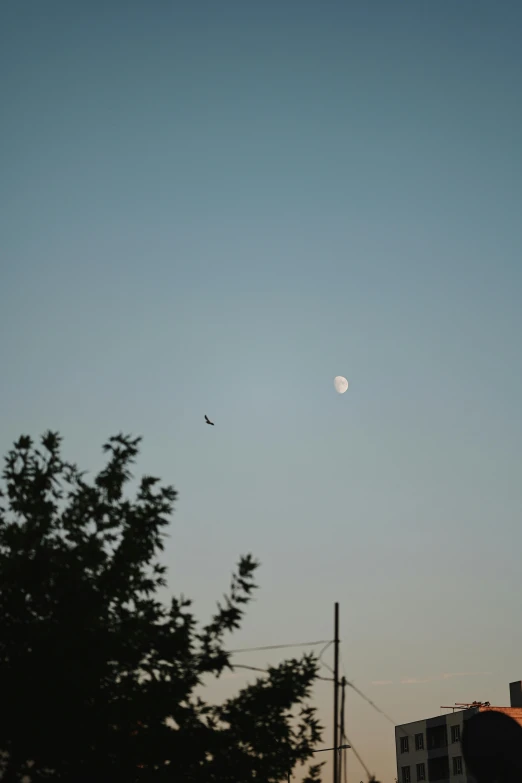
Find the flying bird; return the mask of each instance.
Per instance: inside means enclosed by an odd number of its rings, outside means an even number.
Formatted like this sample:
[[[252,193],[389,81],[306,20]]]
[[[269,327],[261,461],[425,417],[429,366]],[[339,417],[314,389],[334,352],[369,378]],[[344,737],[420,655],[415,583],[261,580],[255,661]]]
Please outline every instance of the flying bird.
[[[206,414],[204,417],[207,424],[212,425],[210,426],[215,426],[214,423],[215,422],[210,421]]]

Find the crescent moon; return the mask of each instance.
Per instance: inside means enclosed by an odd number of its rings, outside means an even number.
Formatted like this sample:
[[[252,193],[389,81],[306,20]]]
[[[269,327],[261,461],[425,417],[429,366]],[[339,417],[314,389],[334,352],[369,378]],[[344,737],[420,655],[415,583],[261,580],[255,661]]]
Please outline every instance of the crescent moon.
[[[346,392],[349,386],[348,382],[346,378],[342,376],[336,376],[334,379],[334,387],[337,393],[342,394]]]

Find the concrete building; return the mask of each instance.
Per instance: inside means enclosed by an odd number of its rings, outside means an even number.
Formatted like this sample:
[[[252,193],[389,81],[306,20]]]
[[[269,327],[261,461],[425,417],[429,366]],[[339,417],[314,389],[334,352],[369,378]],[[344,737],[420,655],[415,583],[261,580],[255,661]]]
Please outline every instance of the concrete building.
[[[489,704],[476,702],[470,705],[456,705],[451,713],[397,726],[395,732],[398,783],[473,783],[474,779],[466,771],[460,743],[465,721],[477,712],[488,710],[495,710],[506,713],[522,725],[522,681],[510,683],[510,707],[494,707]]]

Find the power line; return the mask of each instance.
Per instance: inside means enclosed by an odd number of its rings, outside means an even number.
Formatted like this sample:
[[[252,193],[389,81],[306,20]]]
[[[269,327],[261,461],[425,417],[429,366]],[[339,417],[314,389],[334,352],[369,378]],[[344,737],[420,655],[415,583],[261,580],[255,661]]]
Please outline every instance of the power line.
[[[331,641],[330,641],[326,643],[324,647],[321,651],[318,657],[318,662],[322,665],[333,675],[334,673],[333,669],[327,664],[322,660],[322,657],[329,647],[335,642]]]
[[[346,685],[350,686],[353,690],[371,706],[388,720],[392,725],[396,726],[395,721],[385,712],[381,709],[368,697],[358,688],[345,677]],[[238,664],[232,664],[232,669],[244,669],[266,673],[270,673],[268,669]],[[318,676],[316,679],[327,682],[333,682],[333,678]],[[345,668],[341,658],[343,672],[345,672]],[[328,665],[322,662],[326,668],[331,669]],[[329,647],[334,642],[328,642]],[[291,645],[295,647],[299,645]]]
[[[330,646],[334,643],[333,640],[331,640],[327,642],[326,641],[325,645],[320,652],[318,658],[320,662],[321,660],[323,655]]]
[[[229,654],[235,654],[248,652],[261,651],[280,649],[286,649],[299,647],[314,646],[322,644],[326,644],[328,646],[333,643],[332,641],[322,640],[317,641],[305,642],[292,644],[276,645],[246,648],[228,651]]]
[[[341,663],[344,675],[345,675],[346,683],[348,685],[362,698],[371,706],[378,712],[384,716],[387,720],[395,726],[396,724],[394,720],[381,709],[368,697],[347,678],[343,660],[341,655]]]
[[[235,664],[231,664],[231,668],[235,670],[236,669],[243,669],[262,672],[265,673],[270,673],[270,669],[261,668],[247,665],[237,664],[233,663]],[[318,676],[315,679],[331,683],[334,681],[334,678]]]
[[[348,739],[347,734],[343,732],[344,739],[346,743],[350,745],[351,750],[353,750],[354,754],[361,765],[365,771],[370,780],[372,776],[368,768],[354,746],[352,742]]]
[[[343,673],[346,679],[348,679],[344,663],[342,656],[342,651],[340,651],[341,666],[343,671]]]
[[[323,655],[334,642],[333,640],[316,640],[318,641],[302,642],[293,644],[273,645],[244,648],[228,651],[230,655],[242,653],[275,650],[290,649],[292,648],[324,645],[318,656],[318,663],[323,666],[334,676],[334,671],[323,659]],[[346,677],[346,671],[341,652],[339,649],[341,666],[343,671],[345,684],[350,686],[355,692],[390,722],[395,726],[394,720],[382,710]],[[353,751],[355,756],[364,770],[370,782],[374,779],[365,763],[351,741],[346,734],[344,725],[340,726],[342,741],[348,744]],[[269,673],[269,669],[239,664],[232,664],[232,669],[242,669],[264,673]],[[344,783],[346,783],[347,773],[346,756],[342,768]],[[334,678],[318,676],[317,679],[323,681],[332,682]]]
[[[245,665],[234,664],[232,669],[239,669],[239,668],[248,670],[261,672],[265,673],[269,673],[269,670],[257,667],[256,667]]]
[[[303,642],[292,644],[273,645],[244,648],[228,651],[230,655],[251,652],[287,649],[320,645],[324,645],[318,656],[318,663],[323,666],[333,675],[333,670],[322,658],[324,654],[333,643],[333,640],[316,640],[318,641]],[[346,671],[342,655],[340,653],[340,660],[342,669],[345,676],[345,683],[350,687],[375,710],[386,718],[392,725],[396,725],[394,720],[385,712],[381,709],[368,697],[346,677]],[[357,759],[371,780],[372,776],[364,762],[354,746],[345,733],[341,726],[342,736],[346,743],[350,745]],[[267,669],[245,665],[233,664],[231,668],[238,668],[265,673],[270,673]],[[318,680],[332,682],[333,678],[318,676]],[[343,772],[345,777],[347,770],[345,763]]]
[[[355,692],[369,704],[378,712],[384,716],[392,725],[396,725],[394,720],[381,709],[370,699],[352,683],[346,679],[346,684],[350,686]]]
[[[344,730],[344,725],[341,728],[342,737],[341,746],[343,741],[353,750],[356,757],[367,774],[369,779],[371,779],[371,775],[364,762],[348,738]],[[234,669],[239,668],[259,672],[268,673],[268,670],[257,667],[237,664],[232,666]],[[343,767],[344,777],[344,783],[347,783],[346,749],[343,745],[342,749],[344,756],[344,763]],[[320,680],[331,682],[332,678],[319,677]],[[334,642],[328,642],[328,646],[333,643]],[[334,750],[329,748],[321,750]]]
[[[341,666],[343,671],[345,684],[350,686],[356,693],[368,703],[378,712],[382,715],[395,726],[395,721],[382,710],[346,677],[346,671],[341,653],[340,657],[341,661]],[[375,781],[375,777],[371,775],[370,771],[346,734],[344,724],[341,728],[343,740],[350,745],[357,759],[363,768],[370,782]],[[347,775],[347,767],[345,761],[344,768],[344,783],[346,783]]]

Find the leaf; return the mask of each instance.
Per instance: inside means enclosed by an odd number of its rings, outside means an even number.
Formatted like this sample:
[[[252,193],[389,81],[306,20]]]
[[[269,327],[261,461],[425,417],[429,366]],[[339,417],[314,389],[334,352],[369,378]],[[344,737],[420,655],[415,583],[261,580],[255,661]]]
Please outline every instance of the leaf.
[[[62,458],[62,436],[49,430],[40,440],[41,452],[29,436],[22,436],[5,458],[2,490],[5,508],[0,513],[0,683],[3,701],[0,722],[0,746],[8,752],[6,779],[17,780],[27,773],[34,780],[90,781],[95,780],[160,781],[182,780],[187,783],[273,783],[284,780],[295,764],[311,760],[322,730],[309,700],[319,667],[313,655],[281,662],[222,704],[210,704],[203,689],[209,678],[233,669],[227,636],[240,627],[255,588],[258,563],[251,554],[239,558],[228,589],[207,623],[198,623],[188,597],[173,597],[168,604],[159,601],[158,588],[165,586],[166,565],[160,560],[166,529],[171,520],[177,490],[152,476],[143,476],[132,493],[131,471],[139,452],[140,438],[119,434],[104,443],[105,465],[93,478]],[[311,766],[307,780],[318,781],[320,765]],[[29,772],[25,760],[35,761]]]

